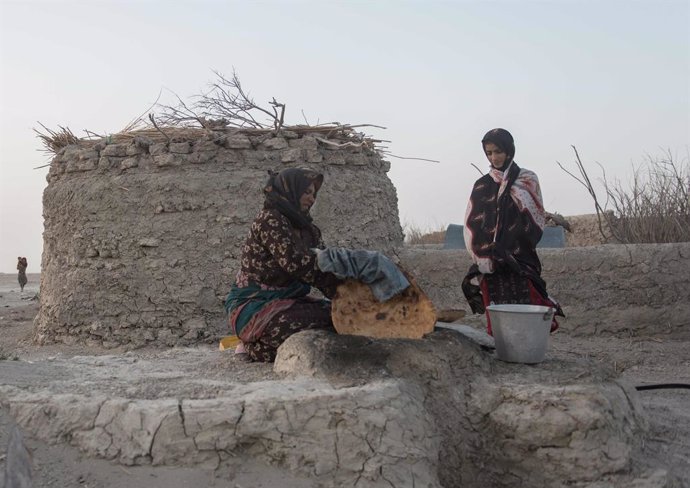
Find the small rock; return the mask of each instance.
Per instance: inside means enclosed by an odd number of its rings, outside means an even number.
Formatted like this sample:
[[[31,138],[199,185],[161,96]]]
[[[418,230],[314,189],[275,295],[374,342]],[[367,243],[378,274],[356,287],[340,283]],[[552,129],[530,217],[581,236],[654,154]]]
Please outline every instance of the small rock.
[[[288,147],[288,143],[284,138],[280,137],[270,139],[266,140],[263,144],[267,149],[276,150],[284,149]]]
[[[160,243],[158,239],[152,238],[143,238],[145,239],[140,239],[138,243],[140,247],[158,247]]]

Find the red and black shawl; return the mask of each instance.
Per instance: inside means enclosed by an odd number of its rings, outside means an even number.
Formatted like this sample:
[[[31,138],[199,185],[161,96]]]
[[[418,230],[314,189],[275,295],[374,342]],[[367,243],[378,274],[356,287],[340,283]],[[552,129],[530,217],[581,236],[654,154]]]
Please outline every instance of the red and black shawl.
[[[534,303],[535,290],[546,301],[551,301],[546,291],[546,285],[541,276],[541,264],[535,248],[542,236],[545,223],[545,216],[538,178],[534,172],[519,167],[513,160],[504,171],[492,168],[490,172],[475,182],[466,213],[464,232],[465,242],[474,262],[463,282],[463,291],[474,313],[483,313],[486,300],[482,298],[482,292],[491,294],[491,301],[498,303]],[[472,283],[472,279],[481,276],[484,282],[482,288]]]

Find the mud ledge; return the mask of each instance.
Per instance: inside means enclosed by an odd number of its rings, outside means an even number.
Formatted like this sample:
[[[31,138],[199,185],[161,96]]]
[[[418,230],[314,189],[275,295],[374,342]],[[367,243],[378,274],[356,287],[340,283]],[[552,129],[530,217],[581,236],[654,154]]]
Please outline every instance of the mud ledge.
[[[11,361],[2,366],[16,369],[0,390],[0,402],[32,436],[52,442],[66,441],[89,454],[131,465],[153,464],[221,467],[236,459],[255,459],[327,486],[389,487],[418,486],[471,487],[584,486],[604,478],[632,480],[646,475],[630,464],[647,427],[634,390],[617,380],[615,373],[586,361],[551,356],[539,366],[512,365],[496,361],[492,352],[451,331],[434,333],[423,341],[380,340],[307,332],[292,337],[281,347],[274,371],[280,376],[243,384],[218,374],[199,376],[200,370],[164,367],[181,359],[198,364],[219,353],[210,349],[176,349],[149,360],[131,352],[123,356],[84,356],[35,362]]]
[[[538,249],[549,293],[561,303],[568,318],[561,321],[562,331],[581,336],[593,335],[626,337],[663,336],[668,338],[690,340],[690,289],[687,285],[687,277],[690,273],[690,243],[668,244],[606,245],[557,249]],[[461,283],[471,263],[467,251],[402,248],[397,253],[403,264],[418,280],[438,308],[465,308],[470,313],[461,289]],[[473,320],[481,322],[484,318],[476,315]]]

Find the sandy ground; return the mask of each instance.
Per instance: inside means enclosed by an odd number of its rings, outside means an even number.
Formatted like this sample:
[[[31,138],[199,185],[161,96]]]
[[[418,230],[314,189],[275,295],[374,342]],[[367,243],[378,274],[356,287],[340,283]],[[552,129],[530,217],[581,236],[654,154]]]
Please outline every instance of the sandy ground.
[[[39,488],[87,487],[94,488],[112,488],[142,486],[153,488],[175,488],[203,486],[214,486],[236,488],[287,487],[309,487],[309,481],[292,478],[286,473],[266,466],[226,466],[222,469],[163,467],[125,467],[108,461],[84,457],[78,450],[65,445],[48,445],[29,438],[26,443],[32,452],[34,471],[34,487]],[[194,350],[180,351],[173,350],[145,349],[129,352],[114,350],[98,350],[79,345],[70,346],[56,345],[37,347],[31,343],[32,321],[38,310],[38,275],[30,274],[28,284],[22,294],[15,275],[0,273],[0,360],[17,362],[15,368],[6,363],[4,371],[27,375],[28,381],[50,381],[51,373],[31,374],[31,362],[56,360],[72,357],[123,354],[146,360],[159,360],[161,364],[169,363],[171,369],[188,367],[196,362]],[[623,380],[635,385],[662,383],[690,383],[690,345],[686,342],[670,341],[662,337],[638,338],[573,338],[561,332],[552,336],[549,354],[565,357],[587,357],[604,366],[615,369]],[[650,428],[643,451],[635,461],[641,465],[666,467],[687,487],[690,483],[690,390],[664,389],[639,392],[640,398],[649,419]],[[238,362],[231,353],[212,355],[203,364],[193,364],[209,376],[233,374],[238,382],[249,382],[275,378],[271,365]],[[4,472],[5,450],[13,420],[0,410],[0,473]],[[211,346],[200,346],[199,354],[207,358]],[[0,488],[4,488],[2,478],[0,474]]]

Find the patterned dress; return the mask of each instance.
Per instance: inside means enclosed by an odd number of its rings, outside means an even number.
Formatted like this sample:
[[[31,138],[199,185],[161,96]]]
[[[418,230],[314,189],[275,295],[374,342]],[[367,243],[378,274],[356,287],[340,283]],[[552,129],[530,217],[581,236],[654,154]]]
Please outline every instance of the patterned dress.
[[[322,247],[319,229],[313,225],[308,228],[297,228],[276,208],[266,205],[253,222],[242,250],[241,267],[236,277],[235,285],[226,303],[231,328],[240,337],[249,356],[256,361],[273,361],[278,347],[291,335],[302,330],[313,329],[333,329],[329,301],[308,296],[311,286],[317,287],[326,297],[332,297],[339,282],[333,274],[320,272],[312,248]]]

